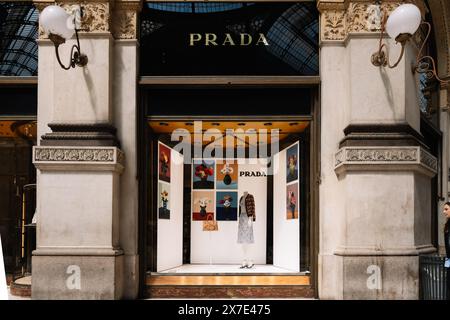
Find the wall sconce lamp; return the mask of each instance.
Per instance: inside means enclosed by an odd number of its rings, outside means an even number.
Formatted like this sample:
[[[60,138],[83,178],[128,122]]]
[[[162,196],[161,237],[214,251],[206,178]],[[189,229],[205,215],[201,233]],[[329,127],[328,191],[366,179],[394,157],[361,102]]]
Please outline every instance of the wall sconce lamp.
[[[387,66],[390,68],[395,68],[400,62],[404,54],[406,44],[422,23],[428,26],[428,32],[418,53],[416,58],[416,62],[413,68],[413,72],[425,73],[429,79],[435,77],[440,83],[447,83],[438,77],[434,59],[430,56],[420,56],[425,44],[428,39],[431,32],[431,25],[427,22],[421,22],[421,13],[418,7],[412,4],[404,4],[393,10],[386,22],[386,15],[384,15],[381,29],[379,46],[378,51],[373,54],[371,58],[371,61],[374,66]],[[382,43],[383,34],[385,30],[391,38],[395,39],[396,42],[401,44],[401,52],[397,61],[392,65],[390,64],[388,54],[385,48],[387,43]]]
[[[82,67],[86,65],[88,61],[87,55],[81,53],[77,27],[76,22],[81,20],[82,11],[79,6],[74,11],[73,15],[68,14],[64,9],[56,5],[52,5],[45,8],[40,15],[40,23],[50,40],[54,43],[57,60],[63,69],[68,70],[77,66]],[[61,61],[59,55],[59,46],[72,37],[75,32],[77,43],[72,46],[69,66],[66,67]]]

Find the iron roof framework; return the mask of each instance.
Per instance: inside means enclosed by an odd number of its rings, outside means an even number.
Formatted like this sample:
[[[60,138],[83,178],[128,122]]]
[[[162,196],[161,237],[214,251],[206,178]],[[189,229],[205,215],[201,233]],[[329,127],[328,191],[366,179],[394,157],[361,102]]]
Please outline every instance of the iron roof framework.
[[[36,41],[38,37],[38,10],[29,2],[0,2],[0,76],[36,76],[38,68],[38,47]]]

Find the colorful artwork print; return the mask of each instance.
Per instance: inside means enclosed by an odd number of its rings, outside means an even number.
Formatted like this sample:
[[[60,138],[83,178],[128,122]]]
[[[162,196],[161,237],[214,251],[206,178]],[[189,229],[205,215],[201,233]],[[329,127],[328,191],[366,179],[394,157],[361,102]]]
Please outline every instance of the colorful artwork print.
[[[158,187],[158,193],[159,197],[158,202],[158,218],[161,219],[170,219],[170,209],[169,205],[170,197],[170,184],[159,182]]]
[[[216,193],[216,220],[221,221],[237,221],[237,211],[238,213],[237,204],[237,199],[238,195],[237,192],[220,192],[220,191]]]
[[[214,191],[192,191],[192,221],[214,220]]]
[[[159,180],[167,182],[170,182],[170,177],[171,155],[171,149],[162,144],[159,143],[159,166],[158,164],[159,170]]]
[[[293,183],[295,184],[288,185],[286,195],[287,195],[286,204],[286,217],[288,220],[291,219],[298,219],[299,215],[299,209],[300,201],[299,196],[298,183]]]
[[[216,189],[238,189],[238,164],[234,162],[225,162],[217,162],[216,169]]]
[[[286,170],[287,176],[287,183],[292,182],[296,180],[298,180],[299,173],[298,166],[298,144],[295,144],[288,149],[286,155],[286,162],[287,166]]]
[[[193,189],[214,189],[214,175],[215,161],[203,161],[195,160],[193,163]]]

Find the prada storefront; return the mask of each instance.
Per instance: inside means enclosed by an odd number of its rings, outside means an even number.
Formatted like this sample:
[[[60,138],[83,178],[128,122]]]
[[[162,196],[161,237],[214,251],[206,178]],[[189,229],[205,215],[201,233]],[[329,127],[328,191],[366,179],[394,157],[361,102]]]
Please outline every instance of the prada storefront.
[[[313,280],[314,252],[311,229],[313,211],[311,175],[315,159],[311,151],[317,141],[314,135],[314,113],[318,98],[318,13],[313,3],[149,3],[143,8],[141,16],[141,104],[145,120],[143,125],[145,174],[145,208],[147,252],[146,269],[149,296],[165,295],[168,281],[186,286],[187,280],[206,284],[202,291],[215,295],[209,285],[216,283],[233,295],[242,288],[231,284],[257,284],[253,294],[260,294],[269,287],[272,295],[293,295],[301,289],[303,295],[313,295],[310,284]],[[171,84],[152,83],[166,78]],[[286,291],[286,283],[293,284]]]
[[[237,2],[116,0],[64,1],[33,0],[0,2],[0,234],[10,293],[30,296],[35,299],[240,298],[399,299],[418,299],[423,296],[424,256],[444,251],[442,206],[448,200],[450,151],[449,116],[450,91],[444,80],[450,79],[448,15],[450,2],[443,0],[326,0]],[[399,38],[384,32],[383,19],[405,3],[424,22],[410,38],[406,32]],[[52,14],[74,22],[75,30],[65,24],[53,25]]]

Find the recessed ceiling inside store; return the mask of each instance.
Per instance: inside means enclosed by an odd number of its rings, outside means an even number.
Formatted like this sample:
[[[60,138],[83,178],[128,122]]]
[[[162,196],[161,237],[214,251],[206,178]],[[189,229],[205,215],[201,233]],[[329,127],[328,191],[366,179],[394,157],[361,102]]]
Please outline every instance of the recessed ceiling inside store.
[[[177,130],[186,130],[192,134],[197,130],[201,130],[204,134],[209,129],[219,130],[223,137],[228,131],[238,139],[245,140],[250,144],[254,141],[264,133],[263,129],[267,130],[267,142],[271,144],[271,130],[279,130],[279,136],[280,142],[292,134],[297,134],[302,132],[308,127],[309,123],[308,121],[276,121],[272,122],[250,121],[204,121],[194,124],[194,121],[148,121],[148,124],[155,133],[162,134],[171,134]],[[211,142],[211,140],[207,140],[202,143],[207,144]],[[251,140],[253,134],[257,137]],[[265,141],[257,141],[261,143]]]
[[[11,138],[15,138],[19,137],[27,139],[36,139],[37,133],[37,128],[36,121],[27,121],[5,120],[0,120],[0,137]]]

